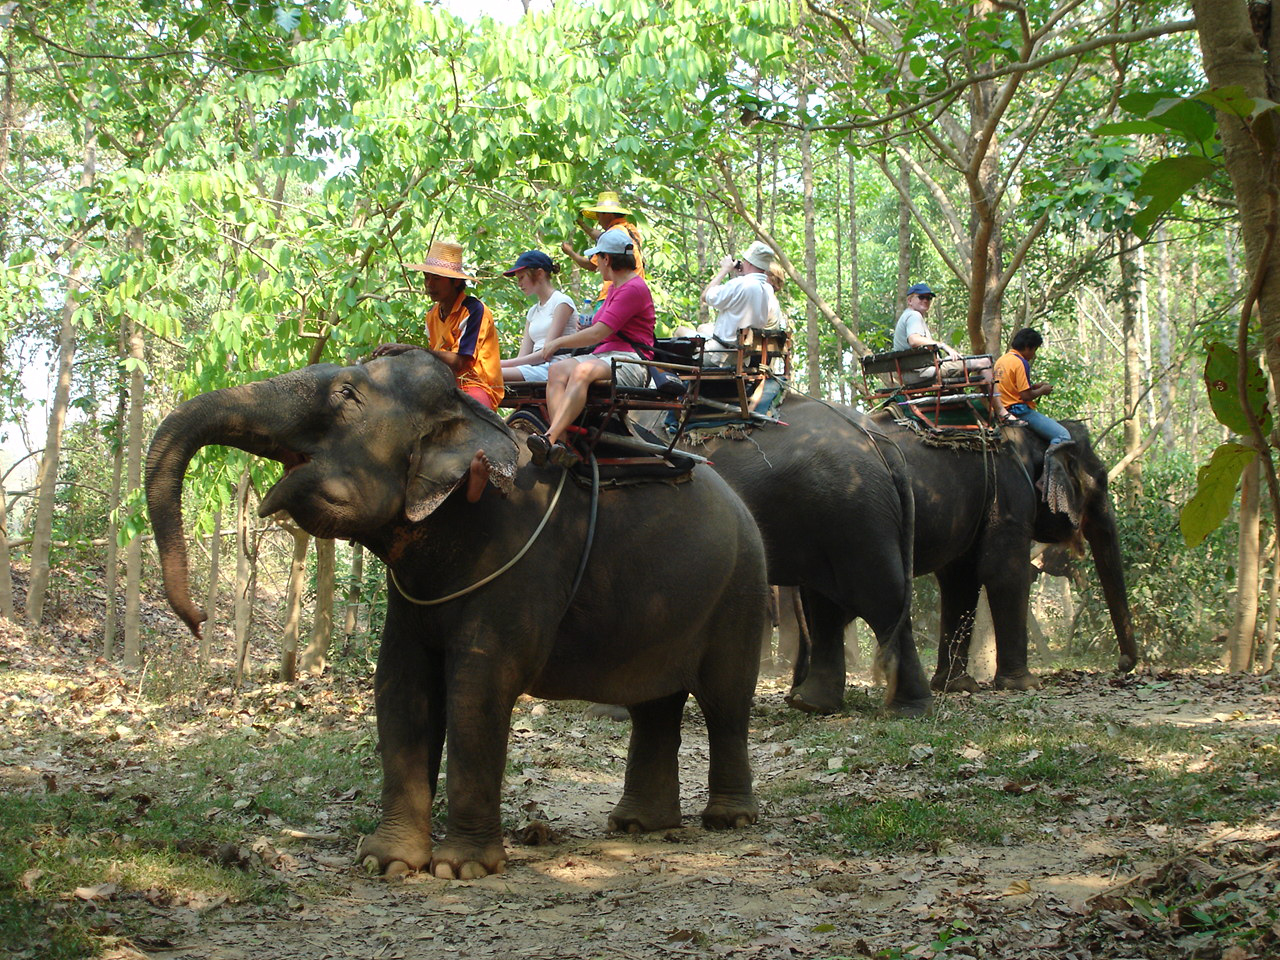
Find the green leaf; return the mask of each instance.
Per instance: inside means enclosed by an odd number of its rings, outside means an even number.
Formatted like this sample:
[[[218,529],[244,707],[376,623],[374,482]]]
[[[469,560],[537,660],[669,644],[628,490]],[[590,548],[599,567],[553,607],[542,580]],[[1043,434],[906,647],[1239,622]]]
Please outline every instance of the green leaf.
[[[1241,437],[1250,435],[1249,424],[1239,400],[1238,381],[1238,354],[1234,348],[1222,342],[1214,342],[1207,345],[1204,379],[1213,413],[1219,422]],[[1268,408],[1266,379],[1257,363],[1251,359],[1247,366],[1247,378],[1246,391],[1250,407],[1254,412],[1265,435],[1271,431],[1272,417]]]
[[[1132,120],[1100,124],[1095,129],[1095,133],[1102,135],[1162,135],[1167,132],[1167,128],[1157,122],[1149,120]]]
[[[1209,463],[1198,468],[1197,489],[1192,499],[1185,504],[1180,513],[1180,528],[1186,545],[1191,548],[1199,545],[1226,517],[1229,512],[1242,471],[1258,455],[1253,448],[1234,443],[1224,443],[1215,450]]]
[[[1278,106],[1275,102],[1265,98],[1256,98],[1248,96],[1241,85],[1211,89],[1198,94],[1194,99],[1249,121],[1262,113]]]
[[[1138,194],[1150,197],[1148,203],[1134,218],[1133,231],[1144,238],[1150,233],[1157,219],[1166,212],[1192,187],[1217,168],[1213,162],[1203,157],[1191,156],[1179,156],[1156,161],[1149,166],[1143,175],[1139,185]]]

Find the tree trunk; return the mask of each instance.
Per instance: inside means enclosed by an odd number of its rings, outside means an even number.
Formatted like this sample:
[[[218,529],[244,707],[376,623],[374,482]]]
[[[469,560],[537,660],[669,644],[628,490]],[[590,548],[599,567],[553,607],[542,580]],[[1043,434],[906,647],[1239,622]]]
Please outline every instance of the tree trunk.
[[[1274,653],[1276,645],[1277,613],[1280,606],[1280,537],[1275,540],[1272,558],[1272,568],[1268,594],[1268,601],[1266,625],[1256,664],[1259,673],[1267,673],[1271,671],[1274,663]]]
[[[292,525],[285,526],[293,541],[292,558],[286,596],[286,612],[282,640],[280,680],[293,683],[297,675],[297,662],[298,642],[306,569],[306,556],[311,537],[304,530]]]
[[[1236,573],[1237,582],[1234,623],[1228,638],[1229,668],[1232,672],[1247,672],[1252,666],[1259,595],[1259,499],[1260,471],[1259,458],[1255,457],[1243,470],[1239,510],[1239,537]]]
[[[1155,424],[1158,419],[1158,412],[1155,407],[1156,391],[1152,389],[1152,345],[1150,315],[1148,302],[1147,264],[1145,246],[1140,244],[1134,247],[1134,264],[1135,268],[1137,321],[1140,338],[1140,358],[1141,368],[1140,391],[1146,389],[1146,423]]]
[[[1158,277],[1156,303],[1160,376],[1160,411],[1171,410],[1176,398],[1176,383],[1172,374],[1173,341],[1169,294],[1171,282],[1171,263],[1167,230],[1162,223],[1157,233],[1158,249],[1157,273]],[[1175,447],[1174,416],[1164,418],[1162,429],[1162,440],[1166,454],[1173,454]]]
[[[896,314],[900,314],[905,307],[906,290],[911,284],[911,214],[910,207],[906,199],[910,194],[910,169],[905,159],[900,159],[899,167],[898,208],[898,262]]]
[[[211,634],[215,621],[219,590],[222,511],[218,510],[214,515],[210,546],[209,577],[205,609],[208,617],[201,634],[199,645],[199,663],[202,674],[209,671]]]
[[[362,544],[354,543],[352,547],[352,555],[344,621],[344,636],[351,637],[357,632],[362,591],[364,552]]]
[[[108,660],[113,656],[118,626],[118,583],[119,579],[118,520],[117,513],[122,502],[121,489],[123,476],[127,411],[127,394],[122,381],[119,386],[115,419],[115,448],[112,459],[112,478],[109,493],[109,516],[107,532],[107,550],[105,579],[106,607],[103,630],[103,657]],[[122,341],[119,346],[120,355],[124,354],[124,345]],[[123,326],[121,332],[123,342]]]
[[[706,204],[700,198],[697,204],[696,231],[696,247],[699,282],[704,282],[708,274],[708,243],[706,233],[706,222],[708,215]],[[699,296],[697,311],[697,326],[710,320],[709,307],[703,298]]]
[[[251,525],[249,517],[250,471],[246,464],[239,481],[236,497],[237,508],[236,531],[237,559],[234,607],[234,628],[236,652],[235,683],[238,688],[242,684],[247,666],[249,646],[249,634],[252,616],[251,579]]]
[[[846,323],[856,337],[861,338],[860,323],[860,302],[858,248],[858,215],[856,190],[857,184],[856,162],[854,153],[851,148],[848,155],[848,214],[850,302]]]
[[[1123,432],[1125,456],[1136,452],[1142,441],[1140,412],[1141,370],[1140,331],[1138,325],[1136,265],[1131,244],[1132,235],[1126,231],[1121,234],[1120,249],[1122,316],[1122,327],[1124,350],[1124,407],[1125,417]],[[1123,471],[1129,481],[1126,491],[1126,501],[1132,508],[1142,495],[1141,466],[1139,458],[1135,457]]]
[[[38,625],[42,618],[49,578],[53,515],[62,436],[70,397],[73,364],[76,347],[74,319],[81,285],[79,254],[81,242],[75,238],[67,245],[66,258],[70,263],[61,318],[56,386],[48,423],[46,440],[36,480],[37,498],[30,556],[30,570],[26,609],[28,622]],[[84,150],[80,184],[85,190],[93,184],[96,170],[96,140],[93,122],[85,121]]]
[[[335,581],[335,542],[330,539],[317,539],[316,544],[317,570],[316,601],[311,640],[301,657],[299,666],[302,671],[315,675],[323,673],[327,664],[327,657],[332,637]]]
[[[142,466],[144,454],[145,353],[141,327],[134,321],[130,321],[128,346],[131,363],[127,448],[127,496],[142,496]],[[139,667],[142,662],[140,620],[142,573],[142,538],[135,535],[126,546],[125,607],[123,649],[125,667],[132,668]],[[141,259],[143,255],[143,241],[140,229],[130,228],[128,242],[135,256]]]
[[[7,495],[3,482],[0,482],[0,617],[13,621],[17,620],[14,604],[11,560],[7,526]]]
[[[816,241],[816,222],[814,192],[814,176],[812,156],[812,137],[807,127],[800,134],[800,153],[802,169],[804,231],[805,243],[805,271],[807,281],[812,289],[817,290]],[[818,326],[818,313],[816,305],[811,298],[806,301],[806,332],[807,388],[810,396],[821,397],[820,332]],[[797,105],[801,116],[806,114],[808,106],[808,94],[802,91]]]
[[[1247,282],[1256,277],[1260,266],[1264,272],[1257,304],[1267,365],[1273,379],[1280,383],[1280,243],[1273,243],[1267,251],[1268,224],[1275,225],[1275,165],[1268,166],[1243,120],[1219,110],[1218,117],[1225,166],[1233,184],[1247,259],[1246,270]],[[1252,25],[1249,4],[1216,0],[1193,0],[1205,73],[1212,87],[1241,87],[1245,96],[1257,99],[1276,97],[1275,75],[1280,65],[1265,54]],[[1268,50],[1275,51],[1280,43],[1280,21],[1273,3],[1270,25],[1264,38]]]

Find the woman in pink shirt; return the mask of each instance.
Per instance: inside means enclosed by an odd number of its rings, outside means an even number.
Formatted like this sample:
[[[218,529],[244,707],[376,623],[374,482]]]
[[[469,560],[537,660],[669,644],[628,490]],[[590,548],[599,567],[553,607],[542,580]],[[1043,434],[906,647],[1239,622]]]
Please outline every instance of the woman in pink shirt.
[[[615,228],[600,234],[595,247],[586,250],[585,257],[596,256],[601,277],[613,283],[591,326],[574,333],[546,340],[537,362],[550,357],[560,350],[595,346],[591,355],[566,357],[551,364],[548,375],[547,404],[550,425],[546,435],[531,435],[526,442],[538,466],[550,462],[567,467],[579,458],[561,439],[567,427],[583,412],[590,383],[614,378],[613,359],[618,358],[636,362],[617,364],[616,381],[620,386],[644,386],[648,376],[646,362],[651,359],[654,340],[655,314],[652,296],[644,278],[637,273],[632,238],[623,230]]]

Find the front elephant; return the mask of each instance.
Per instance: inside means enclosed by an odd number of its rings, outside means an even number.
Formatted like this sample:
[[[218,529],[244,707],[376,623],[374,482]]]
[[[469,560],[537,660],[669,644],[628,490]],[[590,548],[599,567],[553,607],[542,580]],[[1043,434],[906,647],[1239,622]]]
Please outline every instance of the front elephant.
[[[1071,543],[1080,535],[1089,543],[1120,647],[1119,670],[1130,671],[1139,660],[1128,604],[1114,514],[1107,492],[1107,471],[1092,449],[1086,428],[1076,421],[1065,422],[1075,441],[1049,458],[1051,478],[1045,478],[1045,442],[1025,428],[1006,427],[1002,444],[983,447],[948,445],[899,423],[885,411],[872,418],[905,456],[913,487],[916,518],[913,558],[915,575],[935,574],[939,585],[941,630],[938,665],[930,685],[937,690],[975,690],[979,687],[968,672],[968,651],[980,589],[986,587],[996,639],[996,687],[1006,689],[1028,689],[1039,685],[1028,667],[1027,617],[1031,580],[1028,560],[1032,542]],[[813,661],[835,664],[844,654],[813,637]],[[1043,489],[1047,480],[1057,510],[1046,505]],[[832,666],[821,675],[833,676]]]
[[[366,546],[389,566],[388,610],[374,682],[383,775],[382,822],[359,850],[389,872],[427,867],[438,877],[471,878],[504,869],[499,800],[511,711],[519,693],[628,705],[633,725],[623,797],[609,818],[612,830],[655,830],[680,824],[677,750],[683,705],[691,693],[703,708],[710,741],[710,798],[701,816],[708,827],[739,827],[757,818],[745,742],[761,638],[768,622],[762,541],[746,508],[713,472],[699,467],[687,482],[602,490],[588,562],[575,588],[581,558],[588,546],[589,493],[556,469],[535,469],[499,419],[456,389],[451,372],[430,354],[417,352],[349,367],[323,365],[197,397],[173,412],[158,429],[148,457],[147,496],[170,604],[195,632],[205,616],[190,599],[180,500],[184,471],[194,452],[208,443],[234,446],[284,463],[286,473],[262,501],[261,514],[284,510],[313,535],[354,540]],[[450,760],[446,837],[433,847],[430,812],[446,740]]]

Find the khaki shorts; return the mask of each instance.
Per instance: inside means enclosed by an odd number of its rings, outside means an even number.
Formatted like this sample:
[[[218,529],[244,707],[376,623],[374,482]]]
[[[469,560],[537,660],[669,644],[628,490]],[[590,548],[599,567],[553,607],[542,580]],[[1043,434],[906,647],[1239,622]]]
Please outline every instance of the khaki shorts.
[[[618,386],[643,387],[648,383],[648,372],[646,363],[617,363],[615,381]],[[604,353],[568,357],[556,362],[573,362],[598,361],[602,363],[612,372],[614,368],[612,362],[614,358],[637,360],[642,360],[634,351],[611,351]],[[607,379],[607,373],[600,379]]]

